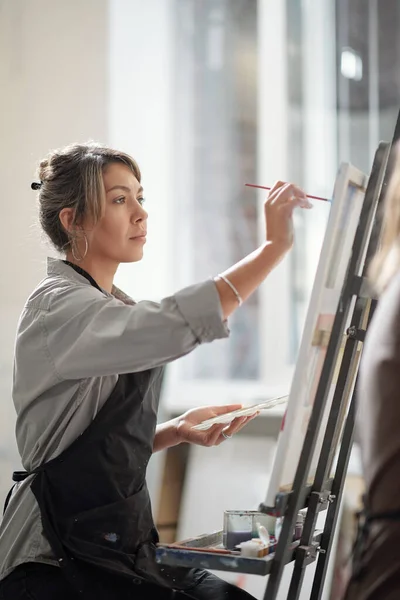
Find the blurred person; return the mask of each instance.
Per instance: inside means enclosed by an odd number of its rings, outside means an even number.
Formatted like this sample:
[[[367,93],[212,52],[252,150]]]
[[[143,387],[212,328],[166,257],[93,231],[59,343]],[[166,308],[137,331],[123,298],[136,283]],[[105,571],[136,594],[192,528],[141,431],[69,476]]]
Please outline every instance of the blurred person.
[[[53,152],[39,164],[39,181],[31,185],[39,191],[40,225],[65,260],[48,258],[47,275],[28,298],[19,321],[15,349],[13,397],[17,415],[16,436],[24,470],[13,474],[15,483],[7,499],[0,531],[0,599],[93,598],[192,598],[223,599],[250,598],[249,594],[203,570],[169,567],[155,563],[155,550],[158,540],[146,483],[146,468],[152,453],[185,442],[211,447],[227,440],[245,424],[247,419],[236,419],[229,425],[216,425],[203,432],[191,428],[206,419],[241,407],[237,405],[191,409],[177,418],[157,426],[157,415],[163,366],[195,349],[198,345],[229,336],[226,319],[252,294],[288,251],[293,243],[292,214],[295,207],[311,207],[303,191],[290,184],[276,182],[265,202],[266,237],[264,243],[249,256],[212,279],[187,287],[158,303],[146,301],[136,303],[112,284],[118,265],[142,260],[148,225],[138,164],[128,155],[95,143],[70,146]]]
[[[357,432],[360,445],[366,489],[365,494],[365,504],[361,517],[358,540],[356,544],[351,577],[345,596],[346,600],[398,600],[400,596],[400,397],[400,154],[397,146],[395,164],[384,203],[381,244],[370,266],[371,280],[379,297],[379,302],[368,330],[362,356],[357,395]]]

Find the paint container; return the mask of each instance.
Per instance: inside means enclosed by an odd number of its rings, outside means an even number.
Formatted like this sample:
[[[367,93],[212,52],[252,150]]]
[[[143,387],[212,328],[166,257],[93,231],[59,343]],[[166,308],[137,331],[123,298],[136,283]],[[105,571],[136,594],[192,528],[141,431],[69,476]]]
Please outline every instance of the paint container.
[[[268,547],[270,541],[270,537],[269,533],[265,527],[258,522],[257,523],[258,536],[265,546]]]
[[[231,510],[224,511],[223,536],[223,544],[225,548],[232,549],[242,542],[250,540],[259,537],[257,523],[259,523],[272,535],[275,530],[275,518],[257,511]]]
[[[233,550],[235,547],[243,542],[250,540],[253,536],[252,532],[253,528],[253,515],[248,511],[241,511],[224,511],[223,540],[223,544],[225,548]]]
[[[294,540],[299,540],[301,537],[303,532],[304,520],[304,516],[300,511],[297,516],[295,527],[294,536]]]
[[[270,535],[269,545],[268,550],[268,554],[271,554],[275,552],[276,551],[277,541],[274,535]]]
[[[305,517],[304,509],[298,512],[296,520],[295,527],[293,531],[293,540],[299,540],[302,536]],[[280,517],[276,519],[275,530],[275,537],[278,542],[284,518]]]
[[[243,557],[254,558],[260,558],[266,556],[268,553],[268,545],[266,545],[258,538],[247,541],[240,543],[240,552]]]

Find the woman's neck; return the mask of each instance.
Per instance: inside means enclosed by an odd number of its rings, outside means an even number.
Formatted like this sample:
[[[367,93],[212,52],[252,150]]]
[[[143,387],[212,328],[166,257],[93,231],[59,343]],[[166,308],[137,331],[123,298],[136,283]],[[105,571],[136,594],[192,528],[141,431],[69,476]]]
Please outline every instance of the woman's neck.
[[[112,261],[108,262],[103,260],[96,260],[89,256],[87,256],[79,262],[75,260],[71,252],[68,252],[65,259],[83,269],[95,280],[99,287],[108,292],[111,293],[113,286],[113,281],[118,265]]]

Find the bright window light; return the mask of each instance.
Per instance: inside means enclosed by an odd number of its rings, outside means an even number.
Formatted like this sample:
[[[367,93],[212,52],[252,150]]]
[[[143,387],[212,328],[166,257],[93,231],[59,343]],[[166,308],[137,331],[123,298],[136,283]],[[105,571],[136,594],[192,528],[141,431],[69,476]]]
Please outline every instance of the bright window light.
[[[343,48],[341,55],[341,72],[344,77],[357,81],[360,81],[362,78],[362,60],[360,55],[351,48]]]

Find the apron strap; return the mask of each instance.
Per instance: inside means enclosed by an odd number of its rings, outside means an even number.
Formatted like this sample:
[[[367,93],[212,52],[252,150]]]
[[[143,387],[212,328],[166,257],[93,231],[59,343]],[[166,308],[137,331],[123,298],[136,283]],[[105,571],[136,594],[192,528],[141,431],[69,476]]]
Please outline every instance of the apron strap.
[[[13,490],[15,486],[15,484],[14,484],[9,491],[6,497],[3,508],[3,516],[6,510],[12,495]]]
[[[20,482],[25,480],[29,475],[33,473],[32,471],[32,473],[25,471],[14,471],[12,475],[12,480],[15,482]]]
[[[3,508],[3,516],[4,514],[10,501],[14,488],[17,482],[18,483],[23,481],[32,473],[30,473],[26,471],[14,471],[12,475],[12,481],[14,481],[15,482],[9,491],[6,497]]]
[[[40,472],[44,468],[39,467],[30,472],[24,471],[14,471],[12,475],[12,481],[16,483],[14,483],[6,496],[3,508],[3,516],[9,504],[14,489],[16,484],[21,482],[28,478],[31,475]]]

